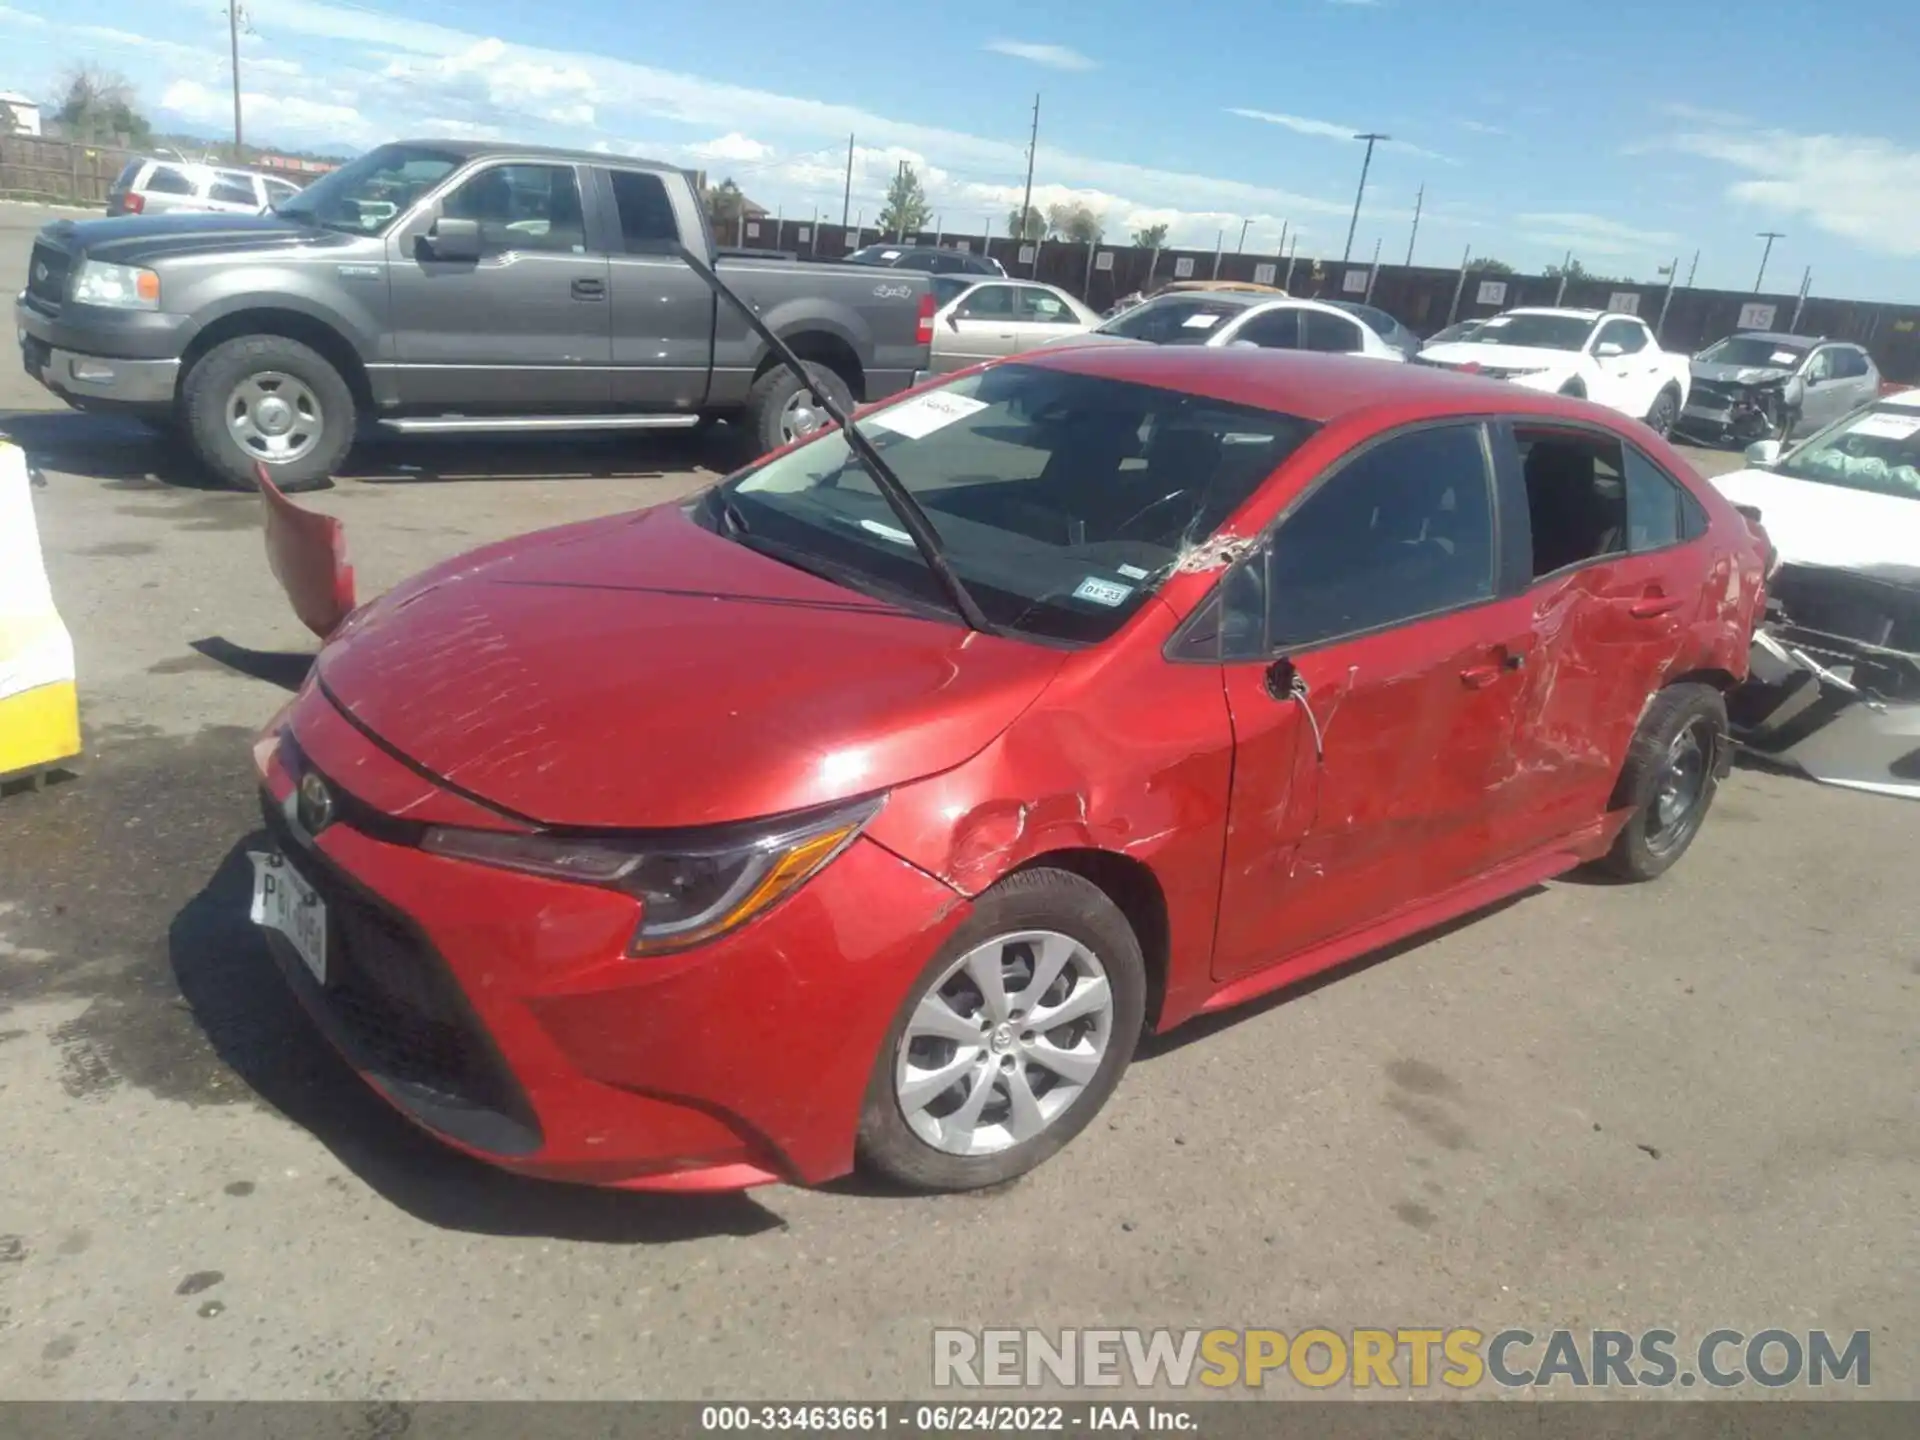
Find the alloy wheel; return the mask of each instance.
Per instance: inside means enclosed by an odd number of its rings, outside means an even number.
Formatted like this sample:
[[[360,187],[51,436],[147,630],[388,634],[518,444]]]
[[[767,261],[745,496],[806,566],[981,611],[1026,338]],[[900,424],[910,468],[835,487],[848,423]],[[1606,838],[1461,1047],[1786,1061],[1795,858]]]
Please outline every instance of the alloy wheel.
[[[1683,728],[1670,744],[1650,803],[1647,831],[1647,847],[1656,853],[1665,853],[1685,842],[1699,822],[1709,787],[1709,779],[1714,757],[1714,739],[1706,720],[1697,720]]]
[[[229,433],[245,453],[269,464],[288,464],[304,458],[319,443],[326,420],[317,394],[303,380],[280,371],[260,371],[244,377],[230,392],[224,411]]]

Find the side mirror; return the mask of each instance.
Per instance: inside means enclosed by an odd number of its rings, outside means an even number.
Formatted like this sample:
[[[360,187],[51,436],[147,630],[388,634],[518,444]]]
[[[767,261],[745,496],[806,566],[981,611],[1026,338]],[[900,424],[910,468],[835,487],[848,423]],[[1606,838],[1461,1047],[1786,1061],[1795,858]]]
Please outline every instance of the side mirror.
[[[949,328],[955,332],[959,332],[961,315],[958,311],[951,311],[947,316],[946,322]]]
[[[1595,353],[1598,358],[1611,358],[1619,356],[1624,353],[1622,345],[1617,342],[1603,342],[1596,347]]]
[[[473,220],[443,217],[436,219],[422,239],[434,259],[453,262],[476,261],[481,257],[481,242],[479,224]]]
[[[1751,465],[1757,467],[1769,467],[1777,463],[1782,451],[1781,441],[1775,439],[1767,439],[1749,445],[1744,452],[1746,461]]]

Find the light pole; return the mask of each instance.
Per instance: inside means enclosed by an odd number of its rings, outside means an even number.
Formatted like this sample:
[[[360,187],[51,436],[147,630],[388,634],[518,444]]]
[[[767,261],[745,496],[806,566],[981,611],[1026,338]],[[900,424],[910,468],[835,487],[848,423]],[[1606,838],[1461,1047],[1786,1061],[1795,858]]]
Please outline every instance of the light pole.
[[[1352,218],[1342,261],[1343,265],[1349,261],[1374,146],[1376,142],[1390,140],[1389,135],[1367,131],[1352,138],[1366,142],[1366,148]]]
[[[1753,293],[1760,294],[1773,242],[1777,239],[1785,237],[1783,232],[1757,232],[1759,238],[1763,238],[1766,242],[1760,266]]]

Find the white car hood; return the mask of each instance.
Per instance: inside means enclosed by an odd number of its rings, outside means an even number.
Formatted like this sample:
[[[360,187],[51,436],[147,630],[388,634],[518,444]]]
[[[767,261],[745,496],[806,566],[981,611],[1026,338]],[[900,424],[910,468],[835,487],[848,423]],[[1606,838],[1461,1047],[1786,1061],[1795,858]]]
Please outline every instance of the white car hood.
[[[1421,359],[1447,365],[1458,366],[1474,363],[1490,367],[1507,368],[1574,369],[1579,365],[1580,353],[1554,349],[1503,345],[1487,343],[1461,343],[1425,348],[1420,353]]]
[[[1846,569],[1904,583],[1920,583],[1920,500],[1869,492],[1798,479],[1763,470],[1746,469],[1715,477],[1710,480],[1731,502],[1759,509],[1761,522],[1783,562]]]

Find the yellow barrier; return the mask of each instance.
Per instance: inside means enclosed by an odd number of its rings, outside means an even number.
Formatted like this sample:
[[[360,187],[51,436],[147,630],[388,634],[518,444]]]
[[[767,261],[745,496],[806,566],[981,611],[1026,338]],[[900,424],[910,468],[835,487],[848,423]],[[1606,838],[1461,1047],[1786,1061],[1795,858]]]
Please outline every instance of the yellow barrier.
[[[74,654],[71,638],[54,605],[34,517],[27,458],[17,446],[0,439],[0,781],[37,773],[78,756],[81,750]]]

